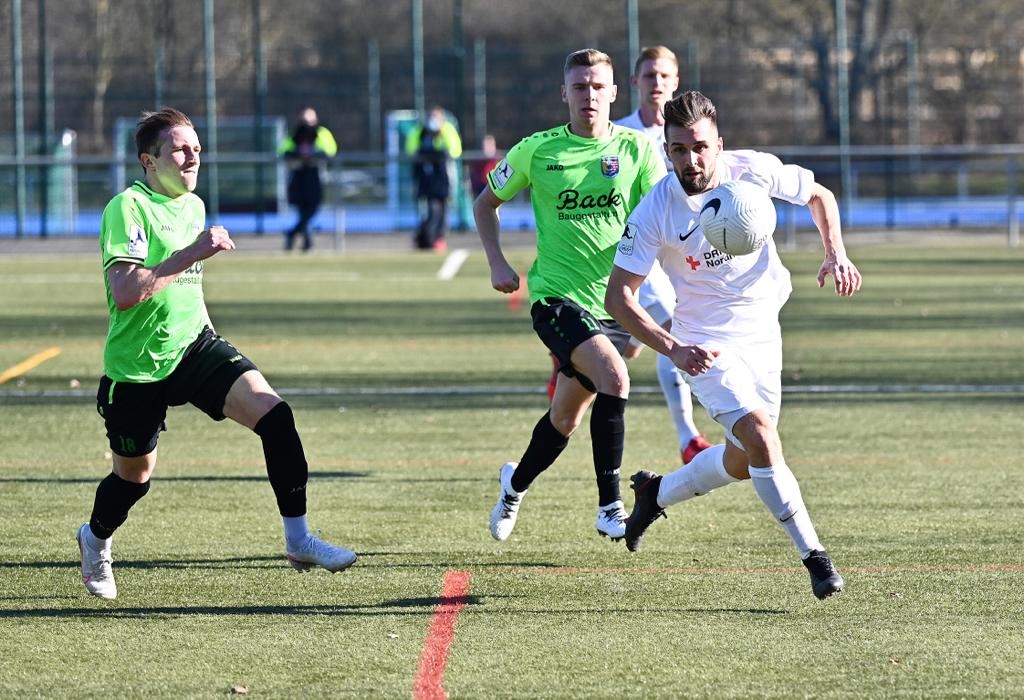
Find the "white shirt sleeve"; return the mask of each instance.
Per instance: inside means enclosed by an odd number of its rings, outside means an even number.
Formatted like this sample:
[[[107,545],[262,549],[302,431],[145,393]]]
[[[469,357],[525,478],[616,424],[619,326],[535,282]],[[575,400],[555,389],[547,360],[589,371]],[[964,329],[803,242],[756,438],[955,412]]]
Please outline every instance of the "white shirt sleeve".
[[[614,264],[629,272],[646,277],[650,272],[657,258],[661,247],[663,226],[658,217],[664,206],[659,207],[659,202],[663,200],[665,188],[663,180],[650,191],[634,209],[627,220],[625,229],[617,247]]]
[[[796,164],[785,164],[774,154],[749,150],[738,150],[729,152],[728,164],[735,174],[735,179],[752,181],[769,190],[771,196],[794,204],[805,206],[811,198],[815,181],[813,172]]]

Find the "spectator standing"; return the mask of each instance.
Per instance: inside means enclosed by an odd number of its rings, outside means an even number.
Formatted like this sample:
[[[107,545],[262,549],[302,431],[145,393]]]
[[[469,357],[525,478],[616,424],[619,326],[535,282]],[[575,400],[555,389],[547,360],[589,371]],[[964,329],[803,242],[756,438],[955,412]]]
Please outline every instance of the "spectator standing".
[[[323,189],[322,176],[327,160],[334,157],[338,150],[337,142],[329,129],[319,123],[317,112],[311,107],[305,107],[301,112],[292,133],[282,141],[278,148],[278,154],[284,158],[289,170],[289,180],[287,188],[288,202],[298,210],[298,220],[285,234],[285,250],[292,250],[298,233],[303,235],[303,251],[310,251],[313,245],[312,220],[323,202]]]
[[[425,120],[413,127],[407,137],[405,145],[406,154],[413,159],[413,179],[417,204],[422,213],[414,238],[415,247],[419,249],[444,251],[446,247],[448,201],[451,195],[451,185],[454,173],[454,161],[461,157],[463,149],[461,139],[456,128],[448,119],[445,110],[439,106],[433,106],[429,111]]]

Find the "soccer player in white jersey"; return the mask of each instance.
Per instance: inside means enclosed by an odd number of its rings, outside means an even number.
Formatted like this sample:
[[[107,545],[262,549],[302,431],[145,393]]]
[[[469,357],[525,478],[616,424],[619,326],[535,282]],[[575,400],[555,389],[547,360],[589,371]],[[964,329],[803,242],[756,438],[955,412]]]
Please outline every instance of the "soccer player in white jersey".
[[[845,253],[835,195],[815,180],[813,172],[760,151],[724,151],[714,104],[703,94],[691,91],[674,98],[665,107],[667,151],[676,177],[662,179],[631,213],[617,251],[606,297],[606,308],[632,335],[673,360],[684,372],[699,401],[726,432],[726,442],[699,453],[688,465],[663,476],[644,470],[631,476],[636,502],[625,527],[627,548],[636,552],[647,529],[669,506],[749,478],[756,493],[791,538],[809,572],[814,595],[821,600],[841,591],[845,583],[820,542],[805,506],[797,480],[785,462],[777,426],[781,400],[782,343],[778,314],[791,292],[790,278],[771,239],[761,250],[746,256],[731,256],[718,251],[703,237],[698,218],[709,191],[724,181],[741,179],[760,184],[775,198],[808,207],[823,242],[825,255],[816,279],[820,288],[831,274],[838,296],[851,296],[861,287],[861,275]],[[671,332],[656,323],[636,301],[636,292],[657,256],[672,281],[678,298]]]
[[[666,46],[650,46],[642,49],[635,63],[631,84],[638,89],[640,104],[638,109],[614,123],[641,131],[648,137],[665,159],[667,169],[671,171],[672,166],[664,149],[665,139],[663,109],[679,85],[679,70],[677,56]],[[711,446],[694,423],[691,391],[680,370],[668,357],[659,354],[656,359],[656,374],[677,433],[682,463],[687,464],[701,451]],[[656,260],[638,291],[638,301],[654,320],[670,330],[676,298],[672,284]],[[626,358],[636,357],[643,346],[638,340],[632,339]]]

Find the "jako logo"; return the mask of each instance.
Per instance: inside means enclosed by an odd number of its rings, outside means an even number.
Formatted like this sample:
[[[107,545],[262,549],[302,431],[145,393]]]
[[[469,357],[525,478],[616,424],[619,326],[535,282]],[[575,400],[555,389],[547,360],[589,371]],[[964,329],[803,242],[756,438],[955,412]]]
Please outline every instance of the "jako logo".
[[[547,171],[564,171],[564,166],[560,164],[548,164],[546,168]]]

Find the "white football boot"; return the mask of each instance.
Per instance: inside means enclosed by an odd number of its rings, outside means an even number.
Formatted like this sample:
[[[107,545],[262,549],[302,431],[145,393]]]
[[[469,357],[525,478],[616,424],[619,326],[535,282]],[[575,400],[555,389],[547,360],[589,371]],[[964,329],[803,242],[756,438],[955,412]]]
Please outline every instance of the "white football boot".
[[[80,548],[82,581],[89,593],[98,597],[109,600],[117,599],[117,591],[112,569],[111,540],[106,540],[106,546],[100,549],[95,548],[90,544],[93,540],[88,523],[84,523],[77,531],[76,538]]]
[[[508,462],[501,467],[499,479],[500,485],[500,491],[497,503],[492,510],[490,516],[490,532],[493,538],[499,541],[505,541],[513,531],[521,502],[527,491],[517,492],[513,489],[510,482],[518,463],[514,462]]]
[[[294,548],[290,547],[286,548],[286,555],[291,565],[298,571],[303,573],[310,570],[314,566],[319,566],[333,573],[344,571],[356,562],[357,556],[355,552],[346,548],[333,545],[310,533],[302,544]]]
[[[610,504],[599,507],[597,518],[595,524],[597,530],[600,535],[609,537],[612,541],[619,541],[625,536],[627,515],[622,501],[618,500]]]

